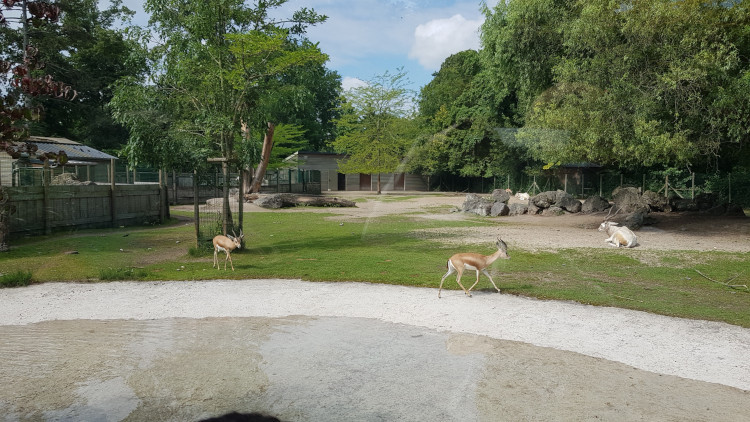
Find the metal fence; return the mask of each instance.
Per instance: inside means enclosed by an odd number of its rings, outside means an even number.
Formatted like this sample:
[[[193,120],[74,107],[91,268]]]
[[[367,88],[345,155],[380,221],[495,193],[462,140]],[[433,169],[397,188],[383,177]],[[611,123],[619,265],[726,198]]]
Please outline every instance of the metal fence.
[[[449,175],[431,177],[430,190],[484,193],[488,193],[495,189],[510,189],[514,192],[527,192],[531,194],[553,190],[563,190],[579,198],[586,198],[595,194],[611,200],[612,193],[617,187],[626,186],[639,188],[643,191],[652,191],[668,197],[680,197],[690,199],[702,193],[713,193],[728,202],[750,207],[750,172],[738,171],[730,173],[710,174],[671,169],[663,171],[655,171],[647,173],[622,173],[610,171],[595,171],[549,172],[538,176],[520,175],[508,175],[489,178],[458,177]]]

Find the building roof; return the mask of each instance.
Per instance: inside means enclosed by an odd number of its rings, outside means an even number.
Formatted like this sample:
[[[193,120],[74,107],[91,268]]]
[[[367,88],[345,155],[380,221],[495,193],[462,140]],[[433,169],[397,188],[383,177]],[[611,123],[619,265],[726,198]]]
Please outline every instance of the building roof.
[[[67,155],[69,162],[78,161],[107,161],[118,158],[66,138],[31,136],[27,142],[37,146],[39,153],[51,152],[56,153],[63,150]]]

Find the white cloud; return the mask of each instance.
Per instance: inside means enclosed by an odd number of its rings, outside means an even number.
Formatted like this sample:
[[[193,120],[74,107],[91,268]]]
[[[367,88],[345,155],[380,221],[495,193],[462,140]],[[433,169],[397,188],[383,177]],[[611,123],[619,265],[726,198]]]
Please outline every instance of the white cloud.
[[[408,58],[416,59],[423,67],[432,70],[437,70],[445,59],[452,54],[469,49],[478,49],[480,45],[478,30],[483,20],[468,20],[459,13],[447,19],[435,19],[417,26],[414,32],[414,41]]]
[[[342,87],[344,91],[346,91],[353,88],[357,88],[369,85],[364,81],[358,78],[350,77],[343,77],[342,80]]]

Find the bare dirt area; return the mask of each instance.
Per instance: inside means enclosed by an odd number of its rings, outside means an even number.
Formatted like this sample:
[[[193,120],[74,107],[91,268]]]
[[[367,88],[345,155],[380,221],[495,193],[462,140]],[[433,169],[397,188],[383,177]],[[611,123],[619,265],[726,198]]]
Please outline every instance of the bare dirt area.
[[[430,230],[434,233],[450,233],[455,235],[444,238],[446,242],[457,242],[465,244],[480,244],[493,243],[495,237],[500,237],[512,246],[528,250],[553,250],[583,247],[612,248],[603,241],[607,237],[597,230],[607,213],[585,214],[580,213],[557,216],[523,215],[519,216],[482,217],[458,211],[466,198],[466,194],[431,194],[407,193],[375,195],[361,192],[337,192],[336,196],[355,201],[357,206],[353,208],[327,208],[301,207],[277,210],[273,212],[318,212],[335,214],[334,220],[349,221],[392,215],[408,215],[417,218],[448,220],[465,220],[477,218],[497,224],[493,227],[479,225],[475,227]],[[690,250],[707,251],[750,252],[750,217],[711,216],[695,213],[651,213],[654,224],[643,226],[637,233],[639,250]],[[245,204],[245,212],[266,212],[270,211],[252,204]]]
[[[435,289],[363,283],[315,283],[296,280],[216,280],[200,281],[81,283],[44,283],[16,289],[0,289],[0,421],[34,420],[51,421],[193,421],[233,412],[257,412],[286,421],[597,421],[750,421],[750,329],[720,323],[667,317],[629,310],[538,300],[479,290],[469,299],[461,291],[448,291],[438,300]],[[597,228],[604,215],[528,216],[486,218],[456,212],[466,195],[403,194],[378,196],[347,192],[347,199],[358,200],[355,208],[294,208],[274,212],[322,212],[341,222],[399,214],[415,218],[482,221],[474,227],[451,229],[446,242],[489,244],[499,235],[512,247],[536,250],[607,246]],[[665,214],[656,216],[657,223],[637,231],[641,250],[717,250],[740,253],[750,252],[750,219]],[[270,211],[248,203],[247,212]]]

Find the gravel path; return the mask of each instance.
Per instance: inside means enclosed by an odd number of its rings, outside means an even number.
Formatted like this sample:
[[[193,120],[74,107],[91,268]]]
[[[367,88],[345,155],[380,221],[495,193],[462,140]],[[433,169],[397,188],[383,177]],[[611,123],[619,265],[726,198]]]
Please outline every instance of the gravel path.
[[[21,289],[0,289],[0,325],[30,324],[43,321],[89,319],[96,320],[231,317],[281,317],[295,315],[369,318],[444,331],[474,334],[565,350],[623,363],[643,370],[750,390],[750,330],[722,323],[673,318],[622,309],[589,306],[565,302],[536,300],[501,294],[478,292],[468,299],[459,291],[445,291],[443,299],[438,299],[435,289],[356,283],[314,283],[295,280],[244,280],[238,281],[188,282],[119,282],[95,284],[48,283]]]

